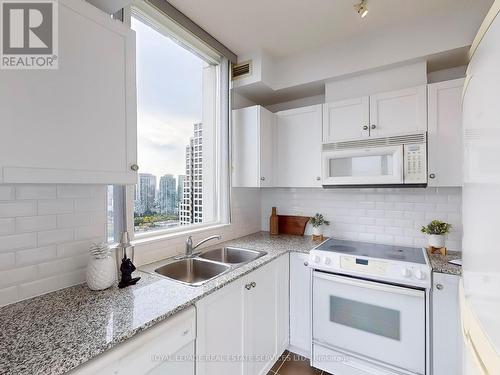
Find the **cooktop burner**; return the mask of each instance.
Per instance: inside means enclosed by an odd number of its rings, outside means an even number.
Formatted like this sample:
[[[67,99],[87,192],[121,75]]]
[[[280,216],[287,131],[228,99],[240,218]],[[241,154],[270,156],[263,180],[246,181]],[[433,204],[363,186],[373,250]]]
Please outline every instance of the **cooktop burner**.
[[[400,261],[417,263],[422,264],[426,263],[422,248],[416,248],[408,247],[377,244],[360,242],[335,239],[331,238],[314,248],[321,251],[326,251],[339,253],[343,253],[355,256],[362,256],[381,259],[388,259]]]

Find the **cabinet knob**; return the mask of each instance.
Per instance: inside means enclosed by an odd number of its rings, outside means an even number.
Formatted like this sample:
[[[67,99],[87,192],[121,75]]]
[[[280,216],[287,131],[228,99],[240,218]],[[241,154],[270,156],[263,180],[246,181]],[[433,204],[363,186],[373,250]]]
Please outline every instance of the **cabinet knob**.
[[[265,177],[261,177],[260,179],[261,181],[265,181]]]
[[[368,130],[369,127],[366,125],[364,127],[363,125],[363,130]]]
[[[320,181],[321,179],[322,178],[318,176],[317,178],[316,176],[316,181]]]
[[[249,283],[245,285],[245,287],[248,291],[249,290],[252,288],[251,283]]]
[[[372,124],[371,127],[371,129],[376,129],[376,125],[374,124]]]
[[[133,171],[137,171],[139,170],[139,166],[136,164],[132,164],[130,167],[131,170]]]
[[[442,284],[436,284],[436,287],[438,290],[442,290],[444,288]]]
[[[429,173],[429,178],[433,179],[437,176],[433,173],[431,173],[430,175]]]

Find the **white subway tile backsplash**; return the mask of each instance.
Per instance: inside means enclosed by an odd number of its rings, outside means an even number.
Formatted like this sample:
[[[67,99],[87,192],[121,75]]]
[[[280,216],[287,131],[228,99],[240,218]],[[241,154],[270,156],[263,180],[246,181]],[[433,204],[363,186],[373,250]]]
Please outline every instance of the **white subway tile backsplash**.
[[[57,245],[57,256],[60,258],[72,257],[78,255],[86,254],[89,250],[92,243],[102,241],[102,238],[95,238],[91,240],[73,242],[62,244]]]
[[[11,251],[21,249],[31,248],[36,246],[36,233],[28,233],[26,234],[20,234],[4,236],[0,237],[0,251]]]
[[[326,190],[310,188],[298,189],[283,189],[262,189],[261,198],[261,222],[263,230],[269,230],[268,223],[270,212],[272,206],[278,207],[278,213],[289,213],[291,206],[295,211],[307,216],[313,215],[317,212],[323,213],[327,219],[331,221],[331,225],[325,228],[325,234],[339,238],[352,239],[363,241],[412,246],[421,246],[426,245],[428,239],[420,231],[421,226],[434,219],[438,219],[450,222],[453,226],[452,232],[448,237],[447,245],[450,250],[461,250],[461,188],[393,189],[352,189]],[[308,225],[306,233],[311,233],[311,229]]]
[[[97,224],[99,225],[83,226],[79,227],[75,229],[75,240],[82,240],[89,239],[97,237],[105,237],[106,230],[106,226],[102,224]]]
[[[20,284],[19,287],[19,295],[20,299],[25,299],[37,296],[60,288],[59,278],[55,275],[54,277],[46,278],[26,283]]]
[[[38,201],[38,215],[57,214],[72,213],[74,208],[74,201],[70,199],[56,199],[52,200],[42,200]]]
[[[105,205],[105,199],[99,199],[91,198],[89,199],[75,199],[75,212],[79,212],[96,211],[102,210]]]
[[[0,270],[4,270],[6,269],[13,268],[15,264],[16,254],[14,253],[0,253]]]
[[[15,191],[14,187],[10,186],[0,186],[0,201],[5,200],[13,200],[15,197]]]
[[[96,189],[96,187],[92,185],[61,185],[57,187],[57,198],[89,198],[94,196]]]
[[[91,216],[86,213],[72,213],[70,214],[65,214],[57,215],[57,227],[62,228],[69,228],[90,225]],[[101,211],[98,216],[103,216]],[[106,220],[106,217],[103,218]]]
[[[16,262],[18,265],[37,264],[57,257],[57,246],[48,246],[46,247],[37,248],[31,249],[18,251],[16,254]]]
[[[0,201],[0,217],[7,217],[26,216],[30,216],[35,214],[35,201],[8,201],[4,202]]]
[[[11,234],[15,233],[15,219],[13,218],[0,218],[0,236]]]
[[[73,229],[57,229],[48,231],[38,232],[38,246],[42,246],[61,243],[72,241],[74,238],[74,234]]]
[[[51,199],[56,198],[56,186],[50,185],[23,185],[16,187],[16,200],[31,199]]]
[[[29,266],[20,268],[14,268],[2,271],[0,271],[0,288],[4,288],[8,286],[17,285],[27,281],[35,280],[37,276],[37,266],[33,265]]]
[[[0,288],[0,306],[3,306],[8,304],[13,303],[19,300],[18,286],[14,286],[12,287],[4,288]]]
[[[38,216],[20,217],[16,218],[15,222],[16,228],[16,232],[20,233],[25,232],[35,232],[37,231],[54,229],[57,227],[56,216],[52,215],[48,215],[46,216]]]

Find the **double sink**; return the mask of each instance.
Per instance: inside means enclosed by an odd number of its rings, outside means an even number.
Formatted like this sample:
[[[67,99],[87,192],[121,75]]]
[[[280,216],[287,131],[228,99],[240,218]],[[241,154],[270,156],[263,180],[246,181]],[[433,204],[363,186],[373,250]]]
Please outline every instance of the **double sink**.
[[[259,258],[267,254],[266,252],[232,247],[224,247],[205,251],[194,257],[186,257],[172,261],[160,267],[154,269],[154,273],[191,286],[199,286],[228,271]]]

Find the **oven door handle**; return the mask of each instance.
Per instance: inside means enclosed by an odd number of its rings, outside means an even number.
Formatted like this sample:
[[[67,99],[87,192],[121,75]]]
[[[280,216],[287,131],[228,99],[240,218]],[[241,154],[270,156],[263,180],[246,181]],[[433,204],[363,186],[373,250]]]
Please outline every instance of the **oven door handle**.
[[[391,293],[396,293],[402,295],[410,296],[414,297],[425,298],[425,294],[424,291],[410,288],[390,285],[382,283],[350,278],[314,271],[314,277],[334,282],[341,283],[353,286],[371,289],[373,290]]]

